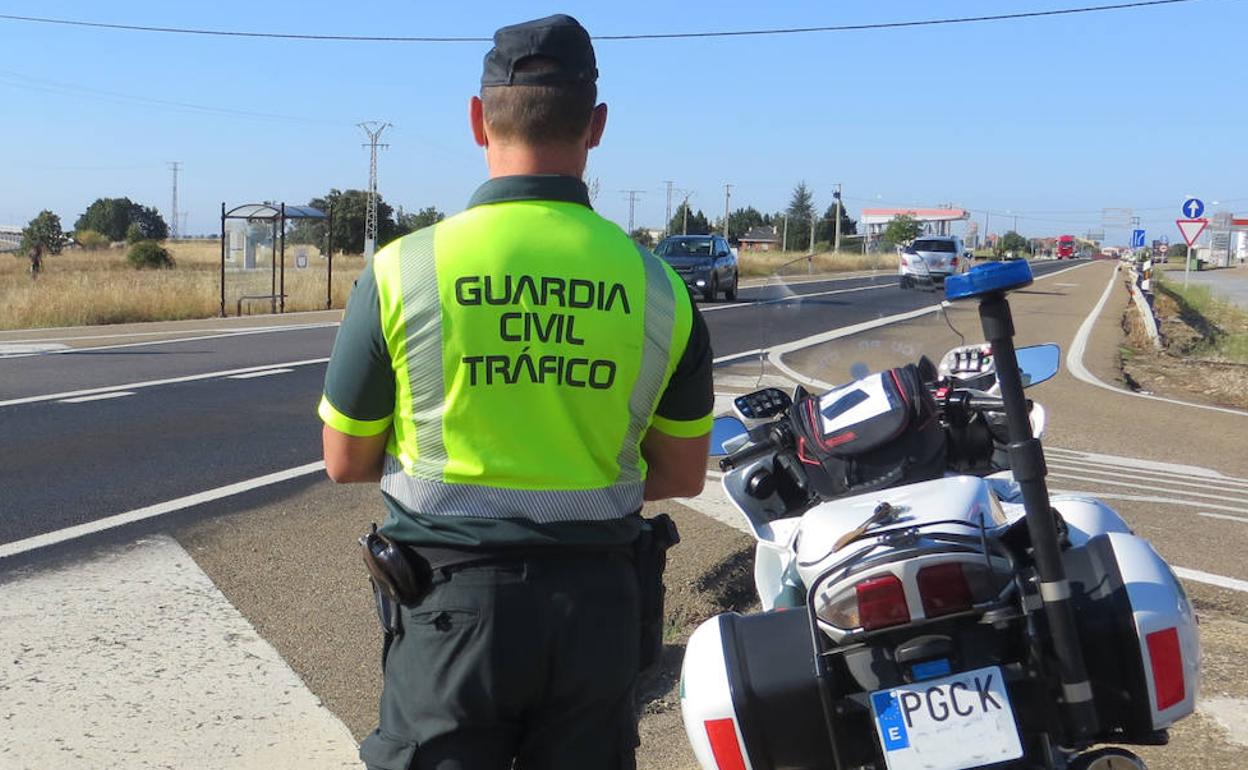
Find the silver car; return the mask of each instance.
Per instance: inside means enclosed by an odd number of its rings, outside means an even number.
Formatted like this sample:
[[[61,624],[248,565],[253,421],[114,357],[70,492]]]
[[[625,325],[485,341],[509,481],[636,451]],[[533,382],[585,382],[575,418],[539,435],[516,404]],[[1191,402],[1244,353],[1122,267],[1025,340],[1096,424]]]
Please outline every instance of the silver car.
[[[970,259],[964,252],[961,239],[956,236],[921,236],[899,252],[899,286],[904,289],[911,288],[917,284],[932,283],[943,283],[946,277],[963,272],[968,268]]]

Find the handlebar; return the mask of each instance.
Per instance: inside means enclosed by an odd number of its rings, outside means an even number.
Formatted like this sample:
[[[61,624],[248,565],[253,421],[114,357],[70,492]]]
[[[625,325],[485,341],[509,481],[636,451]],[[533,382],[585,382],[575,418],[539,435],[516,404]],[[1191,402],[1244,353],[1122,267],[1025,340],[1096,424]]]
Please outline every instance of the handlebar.
[[[783,421],[778,421],[750,430],[750,437],[754,442],[728,455],[719,461],[720,470],[727,472],[766,454],[779,450],[792,443],[792,436],[788,424]]]

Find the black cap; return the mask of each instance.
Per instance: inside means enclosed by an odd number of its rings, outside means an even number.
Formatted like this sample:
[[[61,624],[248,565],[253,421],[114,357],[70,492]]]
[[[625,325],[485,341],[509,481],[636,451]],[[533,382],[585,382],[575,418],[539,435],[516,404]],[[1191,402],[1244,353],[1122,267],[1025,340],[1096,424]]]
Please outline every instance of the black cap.
[[[501,28],[494,35],[494,46],[485,56],[481,87],[519,85],[552,85],[572,83],[595,83],[598,75],[595,56],[589,34],[577,20],[567,15],[558,14]],[[555,69],[538,72],[516,72],[516,65],[525,59],[534,56],[550,59],[556,65]]]

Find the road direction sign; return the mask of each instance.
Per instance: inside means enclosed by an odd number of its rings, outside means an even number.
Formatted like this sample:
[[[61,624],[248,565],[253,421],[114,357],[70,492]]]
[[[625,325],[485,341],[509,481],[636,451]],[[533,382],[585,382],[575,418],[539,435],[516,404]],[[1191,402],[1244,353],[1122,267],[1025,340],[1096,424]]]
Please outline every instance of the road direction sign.
[[[1178,219],[1176,223],[1188,246],[1191,246],[1208,225],[1208,220],[1204,219]]]
[[[1133,229],[1132,243],[1131,248],[1143,248],[1145,245],[1145,230],[1141,229]]]
[[[1193,220],[1201,217],[1205,208],[1203,202],[1199,199],[1193,197],[1186,200],[1182,206],[1182,212],[1185,217]]]

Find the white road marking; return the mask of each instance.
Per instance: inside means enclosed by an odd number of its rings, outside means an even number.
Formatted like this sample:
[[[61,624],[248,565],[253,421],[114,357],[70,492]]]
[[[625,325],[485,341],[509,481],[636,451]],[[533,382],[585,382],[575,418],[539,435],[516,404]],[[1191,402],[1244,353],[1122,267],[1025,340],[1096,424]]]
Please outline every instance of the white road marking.
[[[249,379],[293,372],[293,369],[287,368],[279,368],[267,370],[234,375],[230,375],[229,378],[234,379]]]
[[[1172,463],[1060,448],[1045,446],[1046,455],[1060,456],[1066,459],[1092,464],[1115,466],[1131,470],[1145,470],[1231,482],[1242,482],[1248,484],[1248,479],[1244,479],[1228,476],[1218,471],[1199,466]]]
[[[1245,502],[1243,497],[1231,497],[1187,490],[1175,490],[1164,487],[1142,484],[1137,481],[1117,481],[1099,478],[1082,476],[1068,473],[1052,473],[1048,474],[1050,478],[1077,480],[1099,485],[1103,484],[1141,490],[1145,490],[1162,492],[1181,493],[1188,496],[1227,502]]]
[[[68,392],[18,398],[0,402],[0,407],[42,402],[128,389],[135,389],[224,377],[232,375],[284,367],[291,368],[328,362],[328,357],[250,367],[192,375],[94,388]]]
[[[1199,711],[1210,717],[1226,730],[1231,741],[1242,746],[1248,746],[1248,698],[1241,698],[1222,696],[1200,697],[1197,706]]]
[[[149,539],[54,570],[22,572],[4,584],[4,624],[0,628],[0,675],[5,695],[3,755],[6,767],[238,768],[358,768],[357,747],[347,727],[321,703],[277,652],[222,594],[182,548],[167,536]]]
[[[13,343],[0,343],[0,358],[15,358],[69,349],[67,345],[51,342],[17,342]]]
[[[1242,592],[1248,592],[1248,581],[1228,577],[1181,567],[1172,567],[1173,571],[1181,579],[1194,581]]]
[[[1241,482],[1229,481],[1221,482],[1210,480],[1181,480],[1153,471],[1128,471],[1120,469],[1104,469],[1073,463],[1066,463],[1054,460],[1046,460],[1047,468],[1085,475],[1089,474],[1150,481],[1194,488],[1227,492],[1248,492],[1248,488]],[[1193,477],[1180,477],[1190,479]]]
[[[1059,494],[1079,496],[1090,496],[1102,499],[1153,503],[1195,508],[1223,510],[1234,513],[1243,513],[1248,514],[1248,507],[1223,506],[1205,501],[1195,501],[1183,498],[1159,496],[1124,494],[1102,491],[1051,489],[1051,494]]]
[[[113,391],[109,392],[75,398],[62,399],[57,403],[74,404],[119,398],[134,395],[133,391]]]
[[[1182,406],[1207,410],[1244,417],[1248,417],[1248,411],[1188,402],[1128,390],[1105,383],[1084,367],[1083,360],[1088,341],[1098,318],[1117,284],[1119,266],[1115,266],[1114,271],[1105,290],[1097,303],[1081,325],[1067,353],[1066,361],[1068,369],[1073,376],[1086,383],[1123,395],[1153,400]]]
[[[184,337],[160,340],[78,348],[64,346],[60,349],[6,356],[13,358],[35,355],[83,353],[97,351],[172,344],[223,338],[289,331],[297,331],[338,326],[340,322],[319,322],[319,323],[265,327],[250,327],[240,330],[233,330],[190,337]],[[177,332],[142,332],[129,334],[115,335],[116,337],[168,334]],[[114,335],[97,335],[102,338],[112,338]],[[78,338],[60,338],[64,339],[80,339]]]
[[[1055,286],[1069,288],[1077,287],[1082,284],[1068,283],[1056,283]]]
[[[78,525],[34,536],[0,545],[0,559],[6,558],[140,521],[153,518],[194,506],[307,475],[323,471],[325,467],[324,461],[315,462],[216,488]]]
[[[1197,515],[1204,517],[1238,522],[1248,524],[1248,517],[1244,517],[1220,514],[1202,512]]]

